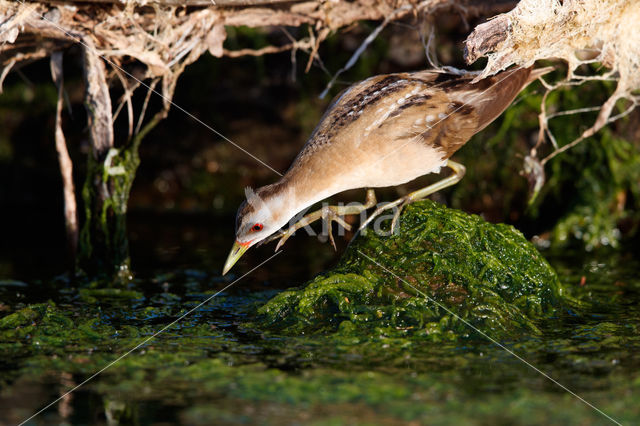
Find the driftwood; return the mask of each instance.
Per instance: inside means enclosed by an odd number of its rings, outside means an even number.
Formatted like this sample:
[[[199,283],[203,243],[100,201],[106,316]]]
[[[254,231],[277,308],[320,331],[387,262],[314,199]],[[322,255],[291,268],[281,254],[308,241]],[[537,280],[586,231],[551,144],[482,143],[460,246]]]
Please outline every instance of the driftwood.
[[[640,26],[640,2],[624,0],[590,0],[572,1],[544,0],[523,0],[512,10],[476,27],[465,42],[465,58],[470,64],[482,56],[488,57],[488,64],[477,79],[484,78],[512,65],[530,66],[538,59],[561,59],[566,62],[568,70],[566,77],[553,85],[544,81],[545,91],[539,117],[540,129],[538,140],[525,160],[525,171],[532,185],[535,195],[544,183],[544,165],[550,160],[592,136],[605,126],[631,113],[640,103]],[[582,84],[602,80],[617,81],[616,89],[601,106],[582,108],[570,111],[562,111],[551,114],[547,112],[546,99],[553,90],[575,87]],[[589,112],[600,111],[592,125],[573,141],[559,146],[548,125],[549,120],[557,116]],[[600,63],[605,67],[600,73],[580,74],[576,72],[582,64]],[[546,139],[550,140],[553,150],[543,158],[538,159],[539,151]],[[616,114],[613,109],[623,100],[627,102],[623,109]]]
[[[509,15],[503,14],[487,22],[477,26],[465,42],[464,51],[464,58],[466,62],[470,64],[474,62],[479,58],[487,54],[496,50],[498,45],[507,39],[510,23]]]

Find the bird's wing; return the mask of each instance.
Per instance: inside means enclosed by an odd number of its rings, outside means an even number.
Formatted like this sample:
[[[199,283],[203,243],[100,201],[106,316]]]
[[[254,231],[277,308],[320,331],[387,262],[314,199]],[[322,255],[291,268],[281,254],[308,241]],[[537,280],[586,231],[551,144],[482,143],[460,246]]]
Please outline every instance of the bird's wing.
[[[506,71],[472,84],[473,75],[455,75],[430,71],[384,75],[373,77],[348,88],[334,100],[289,170],[300,167],[318,151],[340,140],[345,128],[365,122],[370,124],[363,125],[361,138],[366,139],[375,134],[388,140],[419,137],[426,143],[439,147],[450,156],[475,134],[495,119],[510,104],[517,94],[529,81],[531,68]]]
[[[418,141],[434,148],[439,149],[446,153],[445,158],[449,157],[475,134],[479,126],[479,113],[474,107],[454,100],[441,89],[430,87],[421,93],[409,98],[393,112],[389,116],[380,126],[374,136],[398,143],[406,143],[411,140]]]
[[[381,123],[377,132],[377,136],[400,141],[413,138],[435,148],[439,148],[446,153],[445,159],[449,157],[467,142],[471,137],[489,124],[503,112],[527,83],[529,83],[530,69],[513,69],[471,84],[472,76],[455,76],[425,71],[411,74],[411,76],[425,81],[425,88],[407,98]]]
[[[373,105],[406,85],[406,81],[402,78],[408,74],[389,74],[376,76],[355,84],[344,90],[332,100],[332,102],[307,142],[292,164],[292,168],[300,166],[306,159],[319,150],[324,148],[336,140],[335,136],[343,129],[356,121],[364,113],[368,106]]]

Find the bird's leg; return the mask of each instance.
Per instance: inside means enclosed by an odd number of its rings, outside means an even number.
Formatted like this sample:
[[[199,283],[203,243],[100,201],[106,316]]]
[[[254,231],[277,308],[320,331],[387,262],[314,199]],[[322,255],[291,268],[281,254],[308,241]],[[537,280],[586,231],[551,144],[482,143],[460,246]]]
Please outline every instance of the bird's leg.
[[[308,214],[304,216],[298,221],[285,230],[277,233],[266,239],[263,243],[267,243],[276,240],[280,240],[276,247],[276,251],[299,229],[304,227],[322,218],[326,222],[330,240],[335,250],[335,241],[332,234],[331,225],[333,221],[337,222],[347,230],[351,230],[351,226],[341,216],[359,214],[368,209],[376,205],[376,199],[374,189],[368,189],[366,197],[365,204],[340,206],[326,206],[314,212]]]
[[[384,205],[376,209],[359,228],[357,234],[365,228],[378,216],[384,211],[398,207],[397,211],[394,214],[391,225],[391,233],[393,233],[396,227],[402,210],[406,205],[424,198],[436,192],[453,185],[460,181],[464,176],[466,169],[462,164],[455,162],[451,160],[447,160],[446,166],[453,170],[453,174],[433,184],[426,187],[410,193],[390,203]]]

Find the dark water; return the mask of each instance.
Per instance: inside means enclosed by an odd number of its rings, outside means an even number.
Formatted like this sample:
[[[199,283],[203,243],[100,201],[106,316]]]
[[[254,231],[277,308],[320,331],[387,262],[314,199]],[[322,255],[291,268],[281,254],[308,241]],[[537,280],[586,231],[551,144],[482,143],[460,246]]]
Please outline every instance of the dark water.
[[[331,248],[301,235],[287,242],[286,251],[182,320],[31,420],[29,424],[402,424],[606,424],[612,421],[491,342],[478,339],[439,344],[373,335],[337,340],[328,335],[280,336],[259,328],[254,321],[255,309],[282,289],[299,283],[336,261]],[[199,216],[138,221],[132,216],[132,254],[138,278],[126,289],[110,289],[99,283],[84,283],[74,288],[62,278],[40,281],[1,281],[0,330],[0,424],[18,424],[203,301],[232,280],[217,276],[232,236],[211,231],[210,220],[228,220]],[[549,259],[573,294],[588,307],[581,313],[569,311],[544,325],[543,337],[501,343],[620,423],[631,424],[640,421],[640,262],[634,253],[623,250],[592,253],[546,253]],[[272,254],[273,247],[263,247],[250,254],[237,270],[240,275]],[[16,323],[7,324],[8,313],[22,312]]]

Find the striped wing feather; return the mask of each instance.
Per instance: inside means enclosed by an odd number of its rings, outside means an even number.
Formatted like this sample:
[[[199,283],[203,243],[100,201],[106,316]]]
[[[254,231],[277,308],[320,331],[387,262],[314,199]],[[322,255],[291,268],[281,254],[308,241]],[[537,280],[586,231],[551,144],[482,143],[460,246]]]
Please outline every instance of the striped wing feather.
[[[531,73],[531,68],[518,68],[500,73],[472,84],[473,75],[458,76],[431,71],[424,71],[376,76],[352,86],[336,97],[294,162],[292,168],[301,166],[313,154],[334,142],[340,131],[356,122],[363,114],[372,113],[384,98],[412,91],[412,88],[420,87],[420,91],[408,98],[406,103],[398,105],[373,133],[390,141],[419,137],[424,143],[443,149],[448,158],[474,135],[493,121],[506,109],[521,90],[532,80],[548,70]]]
[[[423,142],[447,152],[445,158],[449,157],[460,148],[475,134],[483,129],[498,117],[511,103],[516,96],[529,81],[530,69],[516,69],[482,80],[475,84],[471,84],[472,76],[457,77],[438,83],[438,78],[434,79],[431,72],[415,73],[420,76],[425,75],[433,83],[425,92],[429,97],[428,101],[404,107],[402,114],[392,116],[382,125],[393,134],[394,139],[402,140],[412,137],[419,137]]]

